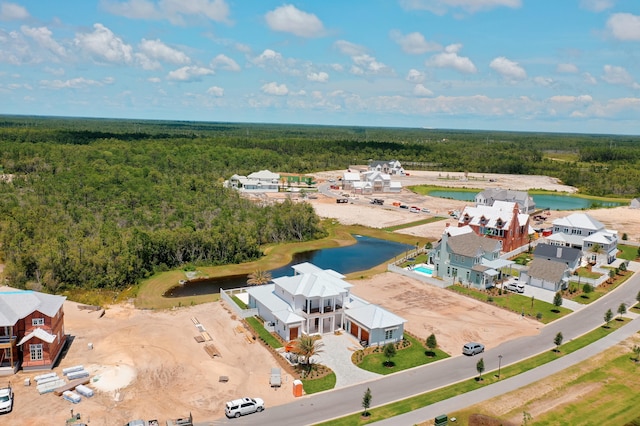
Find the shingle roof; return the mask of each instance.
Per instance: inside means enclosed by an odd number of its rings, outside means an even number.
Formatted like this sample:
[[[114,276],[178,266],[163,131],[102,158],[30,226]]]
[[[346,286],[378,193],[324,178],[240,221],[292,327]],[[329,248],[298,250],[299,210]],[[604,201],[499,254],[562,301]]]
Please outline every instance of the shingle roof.
[[[500,251],[501,245],[501,241],[479,236],[474,233],[467,233],[459,235],[448,237],[448,245],[452,253],[468,257],[476,257],[485,253],[491,253],[496,251]]]
[[[530,262],[527,274],[531,277],[544,280],[545,281],[553,283],[557,283],[561,281],[568,267],[564,263],[540,258],[535,258]]]
[[[533,253],[535,258],[536,256],[570,262],[575,262],[581,255],[581,251],[575,248],[541,243],[536,246]]]
[[[12,326],[21,319],[36,311],[40,312],[49,317],[54,317],[63,304],[67,297],[46,294],[38,292],[13,289],[6,287],[2,287],[0,293],[0,326]]]

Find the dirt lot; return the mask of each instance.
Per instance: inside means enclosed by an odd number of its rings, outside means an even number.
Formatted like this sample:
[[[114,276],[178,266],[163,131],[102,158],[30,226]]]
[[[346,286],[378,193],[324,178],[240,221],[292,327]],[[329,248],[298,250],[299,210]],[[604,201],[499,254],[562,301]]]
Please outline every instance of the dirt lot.
[[[78,309],[74,302],[65,304],[65,331],[73,337],[73,343],[55,371],[62,375],[62,368],[83,364],[92,374],[90,386],[98,391],[93,398],[83,398],[81,403],[74,405],[52,394],[39,395],[34,385],[27,387],[21,385],[26,377],[33,378],[41,372],[22,372],[11,378],[16,394],[15,408],[8,419],[20,419],[20,425],[34,426],[63,424],[72,409],[96,426],[113,426],[138,418],[166,420],[191,413],[199,421],[222,417],[224,401],[243,396],[260,396],[271,406],[292,401],[291,377],[285,375],[283,386],[280,390],[271,389],[268,384],[270,368],[279,366],[270,352],[238,329],[241,323],[221,302],[158,312],[138,310],[127,304],[109,307],[101,319],[97,313]],[[458,354],[463,343],[469,340],[478,340],[490,347],[508,339],[536,333],[539,325],[534,322],[444,290],[435,289],[394,274],[386,273],[365,281],[354,281],[354,293],[383,306],[407,319],[406,328],[424,339],[433,332],[442,348],[453,355]],[[374,227],[384,227],[416,220],[417,215],[389,206],[372,206],[366,202],[336,205],[335,200],[321,197],[311,201],[320,216],[335,218],[344,223],[357,223]],[[546,177],[451,175],[446,185],[474,187],[505,184],[512,189],[544,188],[571,191]],[[593,216],[610,227],[629,234],[631,241],[640,240],[640,212],[623,207],[617,209],[589,211]],[[461,208],[468,203],[421,196],[404,192],[387,198],[387,205],[393,200],[430,208],[434,215]],[[420,183],[444,184],[438,173],[415,172],[405,179],[404,185]],[[433,224],[401,230],[437,239],[444,228],[445,220]],[[212,342],[198,343],[193,338],[199,334],[192,318],[197,318],[212,337]],[[211,358],[203,347],[212,343],[221,356]],[[229,376],[229,382],[219,383],[219,376]],[[553,212],[552,219],[566,213]],[[339,174],[328,172],[327,178]]]

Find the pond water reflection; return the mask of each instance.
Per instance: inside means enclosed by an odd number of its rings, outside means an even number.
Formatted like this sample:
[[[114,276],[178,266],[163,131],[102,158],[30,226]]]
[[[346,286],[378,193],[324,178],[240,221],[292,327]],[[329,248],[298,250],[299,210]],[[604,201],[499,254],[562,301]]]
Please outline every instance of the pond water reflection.
[[[612,202],[587,199],[569,195],[561,194],[537,194],[532,196],[537,209],[564,210],[576,210],[606,207],[615,207],[627,204],[624,202]],[[452,199],[462,201],[474,201],[477,191],[459,191],[435,190],[428,193],[428,195],[436,197]]]
[[[415,248],[415,246],[364,236],[354,235],[358,243],[349,246],[308,251],[296,254],[290,263],[282,267],[270,271],[273,278],[293,274],[292,265],[304,262],[309,262],[323,269],[332,269],[344,275],[354,272],[366,270],[383,263],[399,255]],[[247,285],[247,274],[238,275],[188,282],[183,285],[174,287],[165,293],[163,297],[181,297],[217,293],[222,289],[242,287]]]

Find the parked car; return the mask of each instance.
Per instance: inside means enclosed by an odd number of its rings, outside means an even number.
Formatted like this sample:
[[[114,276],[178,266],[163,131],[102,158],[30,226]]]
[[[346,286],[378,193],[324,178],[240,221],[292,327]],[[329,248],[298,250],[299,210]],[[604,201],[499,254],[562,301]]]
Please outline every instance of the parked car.
[[[462,352],[464,355],[468,355],[472,356],[483,352],[485,348],[484,345],[476,342],[471,342],[464,345],[463,348]]]
[[[420,212],[420,208],[416,206],[412,206],[410,209],[410,212],[414,213],[418,213]]]
[[[338,198],[340,199],[336,199],[336,203],[347,203],[350,201],[346,198]]]
[[[424,213],[430,213],[430,209],[429,209],[425,207],[426,208],[422,208],[421,211]]]
[[[399,206],[401,209],[408,209],[409,207],[408,205],[402,204]]]
[[[517,281],[512,281],[514,282],[509,282],[505,285],[505,289],[514,292],[520,293],[524,293],[525,289],[524,284],[521,283]]]
[[[252,398],[244,397],[244,398],[233,400],[226,403],[225,408],[225,413],[227,417],[234,417],[238,418],[242,415],[250,414],[256,412],[260,412],[264,410],[264,401],[260,398]]]
[[[13,405],[13,392],[10,384],[5,388],[0,388],[0,413],[8,413],[12,411]]]

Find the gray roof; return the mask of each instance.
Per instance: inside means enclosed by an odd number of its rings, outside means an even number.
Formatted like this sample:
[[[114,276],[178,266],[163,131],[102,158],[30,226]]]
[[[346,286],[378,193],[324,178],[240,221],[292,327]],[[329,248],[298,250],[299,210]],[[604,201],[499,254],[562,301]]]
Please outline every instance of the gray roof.
[[[0,326],[13,326],[21,319],[26,317],[36,311],[40,312],[49,317],[54,317],[63,305],[67,297],[46,294],[33,291],[27,291],[14,289],[7,287],[0,287]]]
[[[531,277],[553,283],[557,283],[561,282],[568,267],[564,263],[540,258],[535,258],[530,262],[527,274]]]
[[[501,241],[479,236],[474,233],[467,233],[460,235],[452,236],[448,238],[448,244],[452,253],[468,257],[476,257],[485,253],[492,253],[497,251],[499,252],[501,248]]]
[[[553,245],[549,244],[541,243],[536,246],[533,253],[535,257],[542,257],[547,258],[550,260],[555,260],[572,263],[579,259],[581,255],[581,250],[574,248],[570,247]]]
[[[377,305],[371,304],[367,304],[365,305],[345,310],[345,314],[352,319],[365,326],[370,330],[387,328],[399,326],[406,322],[406,320],[388,311]]]

